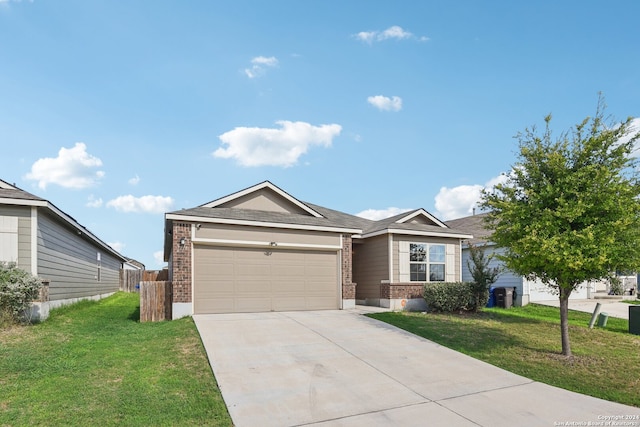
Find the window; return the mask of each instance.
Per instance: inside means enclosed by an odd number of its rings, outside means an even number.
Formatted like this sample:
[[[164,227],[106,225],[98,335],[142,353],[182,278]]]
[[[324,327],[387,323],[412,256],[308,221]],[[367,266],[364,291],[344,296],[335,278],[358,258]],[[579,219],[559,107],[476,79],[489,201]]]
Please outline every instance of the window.
[[[96,279],[99,283],[101,280],[101,256],[100,252],[97,252],[97,272]]]
[[[410,281],[434,282],[439,281],[445,281],[445,245],[439,244],[418,244],[410,243]]]

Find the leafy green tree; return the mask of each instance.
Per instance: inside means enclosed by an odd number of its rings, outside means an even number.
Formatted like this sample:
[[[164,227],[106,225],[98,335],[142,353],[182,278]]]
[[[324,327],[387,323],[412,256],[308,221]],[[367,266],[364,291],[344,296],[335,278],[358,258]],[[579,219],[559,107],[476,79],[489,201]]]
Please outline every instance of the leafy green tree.
[[[472,310],[477,312],[480,308],[485,306],[488,300],[490,287],[497,279],[501,271],[499,267],[490,267],[490,263],[493,258],[493,255],[486,256],[484,248],[470,243],[468,245],[470,257],[467,261],[467,265],[473,279],[472,285],[475,301]]]
[[[490,239],[506,251],[500,257],[509,269],[530,279],[538,279],[558,293],[560,304],[562,355],[571,356],[568,322],[568,300],[571,293],[583,282],[610,278],[616,270],[627,269],[636,270],[640,263],[640,188],[637,161],[633,156],[635,142],[640,136],[639,130],[632,127],[632,118],[617,124],[604,119],[604,99],[600,96],[595,116],[586,119],[555,139],[550,128],[551,116],[545,118],[545,130],[541,133],[534,127],[518,134],[519,148],[518,159],[505,182],[483,192],[481,206],[488,210],[487,225],[494,231]]]

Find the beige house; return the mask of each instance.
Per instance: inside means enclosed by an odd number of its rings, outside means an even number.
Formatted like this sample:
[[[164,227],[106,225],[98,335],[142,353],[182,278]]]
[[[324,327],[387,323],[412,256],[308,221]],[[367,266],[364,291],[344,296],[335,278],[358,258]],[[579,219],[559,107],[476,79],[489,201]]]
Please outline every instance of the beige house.
[[[169,276],[173,286],[173,318],[192,314],[337,309],[350,309],[358,303],[399,309],[423,308],[422,289],[429,282],[458,281],[462,278],[461,241],[473,236],[450,228],[422,208],[380,221],[373,221],[301,201],[266,180],[259,184],[194,208],[167,213],[165,217],[165,233],[164,256],[169,265]]]

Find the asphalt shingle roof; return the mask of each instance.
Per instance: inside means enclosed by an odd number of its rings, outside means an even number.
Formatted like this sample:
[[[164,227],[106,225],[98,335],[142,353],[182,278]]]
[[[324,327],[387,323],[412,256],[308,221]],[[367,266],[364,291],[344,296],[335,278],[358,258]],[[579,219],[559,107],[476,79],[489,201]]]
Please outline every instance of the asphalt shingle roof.
[[[488,242],[491,233],[490,229],[486,228],[485,220],[487,213],[480,214],[471,216],[448,221],[445,222],[449,227],[458,229],[474,236],[474,237],[468,241],[473,244]]]
[[[422,231],[420,232],[451,234],[465,234],[458,228],[445,228],[433,225],[410,223],[395,223],[400,219],[415,211],[406,212],[384,220],[374,221],[324,207],[310,203],[302,202],[306,205],[324,217],[315,217],[308,215],[235,208],[211,207],[198,207],[171,212],[169,214],[218,219],[228,219],[242,221],[271,222],[269,223],[303,225],[321,227],[344,228],[361,230],[363,235],[386,230],[393,230],[397,232]]]

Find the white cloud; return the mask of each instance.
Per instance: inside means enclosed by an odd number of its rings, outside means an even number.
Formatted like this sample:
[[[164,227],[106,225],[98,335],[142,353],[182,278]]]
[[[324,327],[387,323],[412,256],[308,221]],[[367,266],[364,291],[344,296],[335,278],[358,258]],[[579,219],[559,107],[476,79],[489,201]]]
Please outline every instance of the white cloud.
[[[254,57],[251,61],[251,67],[245,68],[244,73],[251,79],[261,76],[265,74],[268,68],[272,68],[277,66],[279,62],[276,57],[270,56],[272,57],[257,56],[259,57]]]
[[[500,175],[491,179],[484,185],[463,185],[451,188],[442,187],[435,198],[435,206],[438,212],[439,219],[448,220],[458,218],[473,214],[473,210],[481,199],[481,192],[484,188],[489,189],[499,183],[504,183],[507,179],[506,175]]]
[[[174,201],[171,197],[157,196],[150,195],[139,197],[135,197],[131,195],[126,195],[124,196],[120,196],[107,202],[106,206],[111,207],[121,212],[152,213],[163,213],[169,211],[173,205]]]
[[[125,247],[127,245],[121,242],[117,241],[118,242],[108,242],[107,244],[112,248],[118,252],[121,252]]]
[[[360,32],[354,35],[354,37],[364,42],[368,43],[372,43],[376,38],[377,31],[364,31],[364,32]]]
[[[399,26],[393,26],[383,31],[378,35],[378,39],[380,40],[393,39],[391,38],[402,40],[400,39],[405,39],[413,37],[413,34],[403,29]]]
[[[160,251],[155,251],[153,254],[154,260],[156,261],[157,265],[163,265],[167,264],[164,261],[164,253],[161,249]]]
[[[134,186],[136,185],[140,182],[140,178],[136,173],[136,175],[128,180],[128,182],[129,184]]]
[[[390,207],[385,209],[368,209],[360,212],[354,215],[356,216],[375,221],[387,218],[406,212],[413,210],[414,209],[405,209],[394,207]]]
[[[353,35],[357,39],[366,43],[370,44],[377,40],[378,42],[390,39],[402,40],[411,39],[421,41],[427,41],[430,39],[425,36],[416,36],[412,33],[403,29],[402,27],[395,25],[397,26],[392,26],[382,31],[363,31]]]
[[[400,111],[402,108],[402,100],[399,96],[394,96],[390,98],[382,95],[378,95],[374,96],[367,97],[368,104],[369,103],[377,108],[382,111]]]
[[[89,187],[94,185],[104,176],[104,172],[96,169],[102,166],[102,161],[98,158],[87,153],[85,143],[77,142],[74,147],[69,149],[62,147],[58,153],[58,157],[54,158],[42,158],[38,160],[32,165],[31,170],[26,176],[26,179],[38,182],[38,187],[45,190],[48,184],[55,184],[67,188],[80,189]]]
[[[275,166],[290,167],[297,163],[300,156],[306,153],[311,146],[317,145],[327,147],[331,146],[333,138],[340,134],[342,127],[337,124],[328,124],[317,126],[304,122],[278,121],[276,123],[281,128],[274,128],[238,127],[219,136],[219,138],[226,147],[220,147],[213,153],[213,157],[224,158],[234,158],[240,165],[249,167],[262,166]]]
[[[93,194],[89,195],[88,200],[86,204],[87,207],[94,208],[98,208],[102,206],[103,202],[102,198],[97,198],[96,199]]]

